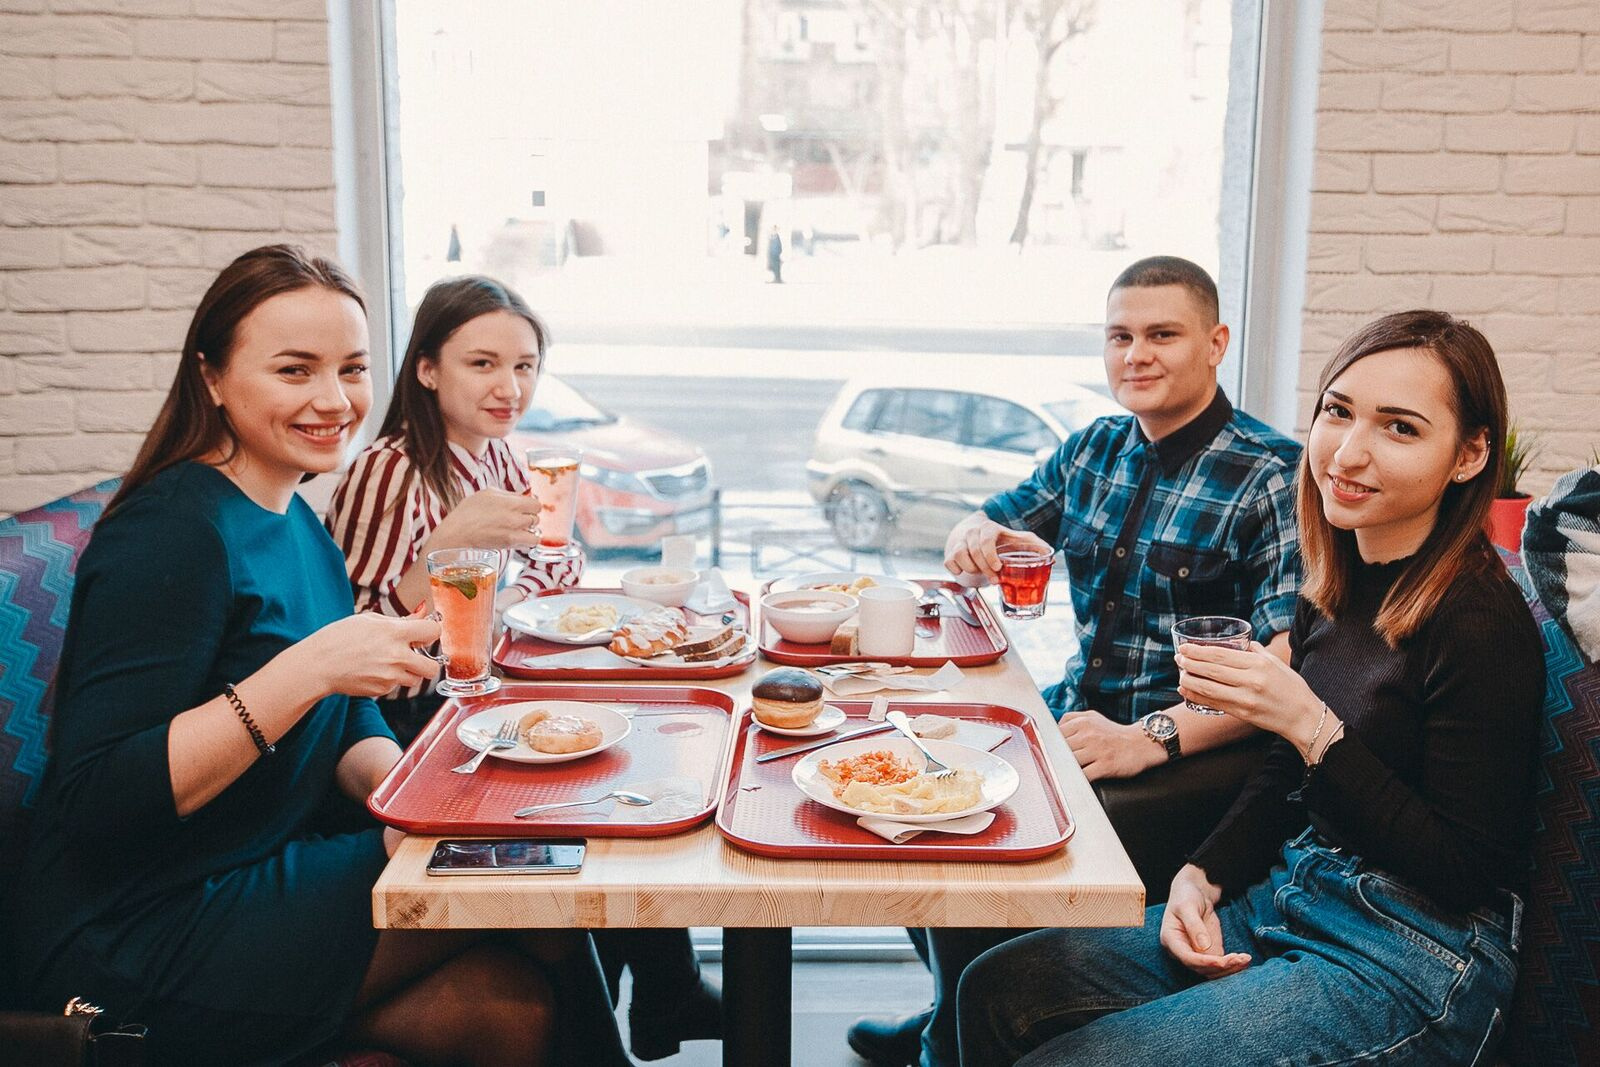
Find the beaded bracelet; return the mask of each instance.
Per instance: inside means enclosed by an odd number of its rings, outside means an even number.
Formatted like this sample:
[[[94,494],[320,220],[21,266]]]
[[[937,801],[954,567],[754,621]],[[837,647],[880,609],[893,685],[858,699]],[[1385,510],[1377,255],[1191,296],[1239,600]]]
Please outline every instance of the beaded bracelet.
[[[223,693],[246,729],[252,741],[260,754],[266,756],[274,754],[276,750],[275,745],[267,741],[263,733],[253,719],[232,683],[225,683]]]

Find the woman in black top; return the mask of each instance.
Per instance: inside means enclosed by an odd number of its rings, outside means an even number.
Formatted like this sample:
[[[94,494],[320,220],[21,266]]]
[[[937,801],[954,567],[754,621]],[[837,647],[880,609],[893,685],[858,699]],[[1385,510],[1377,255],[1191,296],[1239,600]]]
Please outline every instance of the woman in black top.
[[[1178,657],[1183,694],[1279,735],[1266,767],[1174,880],[1166,909],[1151,908],[1144,930],[1040,931],[988,953],[967,970],[959,987],[962,1064],[1063,1064],[1361,1062],[1475,1063],[1491,1054],[1512,989],[1530,828],[1535,742],[1543,689],[1543,654],[1531,614],[1481,531],[1498,476],[1506,397],[1492,350],[1479,332],[1441,312],[1414,311],[1385,317],[1356,332],[1326,366],[1297,488],[1306,581],[1292,634],[1289,667],[1265,651],[1185,646]]]

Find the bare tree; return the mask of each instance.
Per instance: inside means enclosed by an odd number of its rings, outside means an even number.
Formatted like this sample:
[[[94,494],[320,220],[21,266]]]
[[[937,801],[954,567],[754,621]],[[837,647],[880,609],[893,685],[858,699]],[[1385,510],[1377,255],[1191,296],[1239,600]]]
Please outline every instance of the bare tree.
[[[1056,56],[1067,43],[1092,28],[1097,12],[1097,0],[1029,0],[1018,7],[1017,18],[1035,49],[1034,105],[1029,135],[1026,144],[1025,176],[1015,223],[1008,242],[1022,246],[1027,240],[1042,151],[1042,131],[1045,124],[1060,108],[1066,97],[1064,90],[1058,94],[1052,86],[1051,76]]]

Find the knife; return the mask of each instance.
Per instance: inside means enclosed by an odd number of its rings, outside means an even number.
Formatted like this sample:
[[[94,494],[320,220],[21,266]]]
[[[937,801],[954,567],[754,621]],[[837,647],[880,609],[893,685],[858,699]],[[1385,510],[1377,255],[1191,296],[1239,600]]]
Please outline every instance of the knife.
[[[940,586],[937,591],[943,595],[950,604],[954,606],[964,621],[973,626],[981,628],[982,625],[967,599],[968,593],[958,594],[946,587]]]
[[[756,757],[755,762],[763,763],[808,751],[854,738],[895,729],[890,723],[877,723],[847,733],[827,736],[801,744],[774,750]]]

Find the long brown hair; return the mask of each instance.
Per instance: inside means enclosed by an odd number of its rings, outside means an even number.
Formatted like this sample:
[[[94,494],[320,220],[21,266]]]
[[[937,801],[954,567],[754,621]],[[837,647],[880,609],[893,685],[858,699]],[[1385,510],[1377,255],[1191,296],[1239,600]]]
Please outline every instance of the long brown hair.
[[[402,435],[411,466],[395,500],[404,500],[413,472],[419,473],[424,485],[433,492],[446,512],[460,502],[461,490],[452,472],[445,424],[436,393],[422,384],[417,372],[419,361],[437,361],[442,347],[459,328],[479,316],[497,311],[508,311],[524,319],[534,331],[537,349],[536,371],[541,368],[548,343],[548,328],[515,291],[490,277],[470,275],[440,281],[431,286],[419,304],[393,395],[378,436]]]
[[[1421,349],[1430,352],[1446,370],[1451,383],[1451,403],[1463,445],[1482,432],[1487,436],[1488,453],[1485,468],[1465,482],[1450,482],[1445,488],[1433,529],[1386,596],[1375,622],[1376,629],[1392,648],[1416,633],[1458,578],[1500,566],[1483,530],[1498,483],[1507,418],[1507,392],[1491,345],[1476,328],[1445,313],[1431,310],[1415,310],[1388,315],[1361,328],[1344,342],[1320,373],[1314,424],[1321,410],[1320,397],[1347,368],[1369,355],[1400,349]],[[1302,595],[1330,618],[1347,604],[1351,577],[1359,560],[1354,532],[1335,528],[1326,517],[1307,448],[1302,454],[1297,484],[1297,512],[1304,572]]]
[[[114,511],[129,495],[169,467],[227,448],[230,457],[239,444],[223,410],[213,402],[204,375],[205,366],[217,374],[226,370],[240,323],[261,304],[276,295],[317,286],[348,296],[366,312],[364,299],[356,283],[333,261],[309,255],[299,247],[275,243],[243,253],[220,272],[202,298],[191,320],[172,386],[131,467],[106,511]]]

